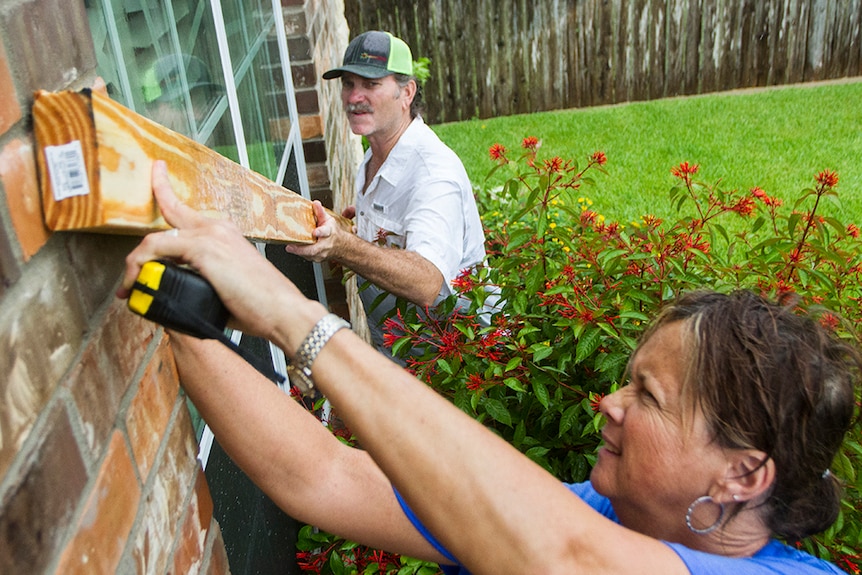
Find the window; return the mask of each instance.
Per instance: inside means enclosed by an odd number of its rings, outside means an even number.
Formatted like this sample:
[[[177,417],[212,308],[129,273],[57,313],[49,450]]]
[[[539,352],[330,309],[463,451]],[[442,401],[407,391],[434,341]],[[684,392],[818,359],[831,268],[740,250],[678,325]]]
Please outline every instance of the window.
[[[105,79],[110,97],[130,108],[309,198],[308,187],[280,0],[85,0],[100,75]],[[295,527],[230,463],[190,404],[200,443],[200,457],[208,478],[233,572],[285,572],[294,561],[291,545],[285,545]],[[320,266],[289,255],[279,246],[258,245],[259,250],[296,283],[307,296],[325,302]],[[268,343],[234,333],[231,338],[256,353],[270,358],[278,371],[284,373],[284,355]]]

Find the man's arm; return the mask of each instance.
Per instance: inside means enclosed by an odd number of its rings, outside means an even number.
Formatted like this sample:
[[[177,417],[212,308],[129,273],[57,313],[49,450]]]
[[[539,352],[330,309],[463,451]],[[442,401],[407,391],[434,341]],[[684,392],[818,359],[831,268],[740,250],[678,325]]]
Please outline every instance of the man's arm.
[[[289,252],[313,261],[335,260],[386,291],[420,306],[431,306],[441,290],[444,279],[439,269],[427,259],[416,252],[382,247],[364,240],[342,228],[323,208],[319,201],[313,201],[318,227],[312,232],[317,242],[310,245],[289,244],[284,248]]]

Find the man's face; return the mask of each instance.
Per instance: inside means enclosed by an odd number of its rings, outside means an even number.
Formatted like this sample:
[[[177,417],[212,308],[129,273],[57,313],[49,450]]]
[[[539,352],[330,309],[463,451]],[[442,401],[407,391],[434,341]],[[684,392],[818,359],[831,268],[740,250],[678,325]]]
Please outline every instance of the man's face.
[[[395,126],[400,126],[405,114],[409,114],[410,102],[392,75],[377,79],[363,77],[350,73],[344,73],[342,77],[342,101],[352,132],[358,135],[371,136],[387,132]]]

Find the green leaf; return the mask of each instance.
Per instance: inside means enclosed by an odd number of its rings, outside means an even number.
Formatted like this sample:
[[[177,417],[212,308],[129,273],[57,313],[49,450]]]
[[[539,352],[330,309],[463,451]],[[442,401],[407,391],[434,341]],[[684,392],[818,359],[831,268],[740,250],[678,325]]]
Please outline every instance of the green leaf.
[[[566,409],[561,416],[559,426],[559,435],[562,436],[577,425],[581,409],[579,405],[575,404]]]
[[[594,352],[599,346],[601,342],[601,336],[602,330],[598,328],[592,328],[587,330],[579,340],[577,345],[575,363],[581,363]]]
[[[398,357],[404,348],[410,349],[412,342],[412,337],[406,336],[396,339],[392,346],[391,351],[393,356]]]
[[[506,372],[512,371],[515,368],[521,365],[522,361],[522,356],[515,356],[508,361],[504,370]]]
[[[525,452],[526,456],[535,462],[542,464],[544,463],[544,458],[550,450],[545,447],[537,446],[531,448]]]
[[[544,342],[537,343],[530,346],[529,350],[533,355],[532,360],[534,363],[538,363],[549,356],[554,352],[554,348],[550,346],[549,342],[546,341]]]
[[[550,396],[547,388],[543,382],[538,378],[534,378],[531,383],[534,394],[536,398],[545,410],[549,409],[550,401]]]
[[[449,375],[453,375],[452,369],[448,361],[442,358],[441,358],[436,361],[436,364],[441,371]]]
[[[502,402],[496,399],[487,397],[479,401],[481,406],[485,409],[486,413],[495,420],[505,425],[510,426],[512,425],[512,420],[511,415]]]
[[[518,379],[513,377],[509,377],[504,379],[504,384],[509,388],[515,391],[520,392],[527,392],[527,389],[523,387],[522,383]]]

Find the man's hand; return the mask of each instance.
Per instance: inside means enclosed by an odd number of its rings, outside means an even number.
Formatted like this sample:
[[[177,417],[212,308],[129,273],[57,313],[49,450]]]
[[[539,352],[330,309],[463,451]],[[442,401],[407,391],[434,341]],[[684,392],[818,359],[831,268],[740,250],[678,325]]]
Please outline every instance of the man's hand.
[[[330,259],[337,259],[344,233],[350,235],[346,230],[339,225],[338,221],[327,212],[317,199],[311,203],[318,226],[312,231],[312,235],[317,241],[313,244],[287,244],[284,249],[289,253],[294,254],[315,262],[320,262]],[[348,213],[355,214],[355,210],[352,206],[344,211],[344,216],[352,220],[352,215],[348,216]]]

